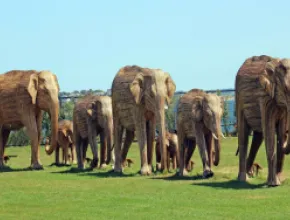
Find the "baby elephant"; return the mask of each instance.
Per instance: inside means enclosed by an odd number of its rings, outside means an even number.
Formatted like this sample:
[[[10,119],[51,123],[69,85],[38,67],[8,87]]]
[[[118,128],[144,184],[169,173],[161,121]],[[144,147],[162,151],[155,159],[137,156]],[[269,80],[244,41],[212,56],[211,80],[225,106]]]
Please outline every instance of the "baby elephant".
[[[58,128],[59,126],[58,133],[58,138],[57,145],[56,149],[54,149],[50,146],[50,138],[46,138],[45,146],[45,150],[48,155],[52,154],[54,150],[56,150],[55,155],[55,164],[58,165],[60,164],[59,159],[59,152],[60,148],[62,148],[62,152],[63,158],[62,162],[67,165],[70,161],[74,164],[76,164],[76,159],[75,146],[73,142],[73,125],[72,121],[68,120],[62,120],[58,122]],[[71,155],[69,155],[69,148],[71,152]]]
[[[178,153],[179,155],[178,146],[178,139],[176,133],[171,133],[167,131],[166,134],[166,139],[165,144],[167,147],[167,164],[168,170],[170,167],[170,160],[172,163],[172,169],[177,169],[177,166],[179,166],[179,158]],[[157,137],[155,141],[156,141],[155,147],[156,155],[157,171],[159,168],[159,171],[161,167],[157,167],[161,165],[161,156],[160,141],[160,137]]]

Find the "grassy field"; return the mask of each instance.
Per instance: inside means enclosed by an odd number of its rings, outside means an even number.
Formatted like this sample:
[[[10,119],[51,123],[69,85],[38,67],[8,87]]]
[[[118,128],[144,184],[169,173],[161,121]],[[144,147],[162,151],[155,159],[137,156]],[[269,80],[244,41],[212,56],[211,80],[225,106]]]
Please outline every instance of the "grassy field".
[[[53,161],[54,156],[49,157],[45,154],[43,146],[41,150],[41,161],[45,169],[41,171],[30,171],[20,170],[30,164],[30,147],[11,147],[6,149],[6,154],[17,154],[18,158],[11,158],[9,165],[13,171],[0,173],[1,188],[0,193],[0,219],[115,219],[241,219],[282,219],[290,215],[290,209],[288,205],[290,201],[290,183],[289,179],[290,175],[289,157],[285,159],[284,175],[285,179],[280,187],[270,188],[265,187],[267,172],[264,146],[260,149],[257,160],[264,168],[259,177],[250,179],[248,183],[240,183],[236,181],[238,170],[238,159],[235,155],[237,144],[237,138],[229,138],[223,141],[221,162],[218,167],[213,167],[215,175],[212,179],[203,180],[199,177],[202,173],[201,160],[196,149],[194,156],[196,166],[190,177],[182,179],[174,176],[173,172],[166,175],[154,174],[145,178],[137,174],[140,164],[139,153],[136,143],[130,148],[129,157],[136,161],[132,168],[126,168],[123,177],[114,176],[106,171],[96,170],[92,172],[84,172],[78,173],[69,167],[61,167],[49,166]]]

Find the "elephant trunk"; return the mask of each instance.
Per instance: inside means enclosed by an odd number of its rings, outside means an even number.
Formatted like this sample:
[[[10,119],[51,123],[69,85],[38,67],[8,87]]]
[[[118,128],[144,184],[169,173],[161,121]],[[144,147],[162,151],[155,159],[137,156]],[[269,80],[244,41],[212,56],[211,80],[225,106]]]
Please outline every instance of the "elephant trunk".
[[[161,151],[161,168],[163,171],[168,170],[167,163],[167,152],[166,141],[166,137],[165,118],[165,100],[163,100],[158,103],[160,103],[159,105],[160,107],[157,112],[157,126],[159,133],[159,144]]]
[[[287,140],[287,144],[285,148],[284,149],[284,153],[288,155],[290,152],[290,139],[288,136]],[[288,110],[287,108],[287,124],[288,132],[290,131],[290,107],[286,107],[289,108]],[[286,135],[286,130],[285,132],[284,130],[285,134],[281,134],[283,135]]]
[[[52,107],[50,110],[51,128],[51,136],[50,143],[51,143],[50,147],[48,146],[45,147],[45,150],[48,155],[51,155],[56,148],[57,147],[58,135],[58,112],[59,114],[58,99],[57,101]]]
[[[216,131],[214,133],[213,131],[214,143],[214,150],[215,148],[214,153],[215,151],[214,155],[213,164],[216,166],[218,166],[220,159],[220,137],[223,136],[222,132],[220,128],[220,120],[218,119],[216,123],[217,126],[216,127],[214,130]]]

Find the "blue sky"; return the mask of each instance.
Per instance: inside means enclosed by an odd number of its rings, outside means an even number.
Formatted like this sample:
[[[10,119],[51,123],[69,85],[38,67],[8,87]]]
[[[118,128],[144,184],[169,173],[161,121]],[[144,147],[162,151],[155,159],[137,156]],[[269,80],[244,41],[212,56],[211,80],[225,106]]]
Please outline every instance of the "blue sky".
[[[51,0],[47,1],[31,0],[10,0],[1,2],[0,13],[0,29],[1,33],[0,50],[0,72],[3,73],[12,69],[48,69],[54,72],[58,77],[60,86],[62,91],[69,91],[87,89],[101,89],[105,90],[109,88],[116,73],[122,66],[135,64],[146,67],[159,68],[170,73],[177,86],[177,90],[186,91],[193,88],[210,89],[234,88],[235,74],[242,63],[248,56],[265,54],[278,57],[290,57],[290,15],[289,11],[290,1],[274,1],[266,0],[262,1],[248,0],[239,1],[221,0],[196,1],[192,0],[175,1],[169,0],[121,0],[82,0]]]

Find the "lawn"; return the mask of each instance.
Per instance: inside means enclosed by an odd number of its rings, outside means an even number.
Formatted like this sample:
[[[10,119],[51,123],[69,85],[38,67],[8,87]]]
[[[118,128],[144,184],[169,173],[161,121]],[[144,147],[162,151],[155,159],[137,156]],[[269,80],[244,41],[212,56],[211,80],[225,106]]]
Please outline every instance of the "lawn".
[[[285,179],[280,187],[268,188],[264,185],[267,176],[266,157],[264,146],[261,147],[256,160],[264,168],[259,176],[251,179],[246,183],[240,183],[236,181],[238,170],[238,159],[235,155],[237,144],[237,138],[228,138],[222,141],[222,152],[220,165],[212,168],[215,173],[213,178],[204,180],[199,177],[202,173],[201,160],[196,149],[193,159],[196,166],[189,178],[182,178],[174,177],[174,172],[164,175],[160,174],[144,177],[137,174],[140,165],[139,152],[136,143],[132,145],[128,157],[134,159],[135,163],[132,167],[126,168],[122,178],[106,172],[111,169],[104,170],[95,170],[91,172],[76,172],[70,167],[62,167],[48,166],[54,161],[54,156],[47,156],[41,146],[41,161],[45,169],[41,171],[20,170],[30,164],[30,147],[10,147],[5,150],[8,155],[17,154],[18,158],[11,158],[8,164],[14,172],[4,172],[0,173],[1,188],[0,193],[0,219],[119,219],[235,219],[286,219],[290,214],[290,209],[288,205],[290,198],[288,194],[290,190],[290,174],[289,157],[285,159],[284,175]]]

